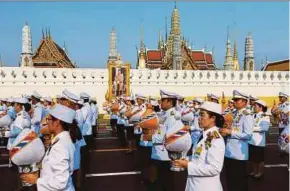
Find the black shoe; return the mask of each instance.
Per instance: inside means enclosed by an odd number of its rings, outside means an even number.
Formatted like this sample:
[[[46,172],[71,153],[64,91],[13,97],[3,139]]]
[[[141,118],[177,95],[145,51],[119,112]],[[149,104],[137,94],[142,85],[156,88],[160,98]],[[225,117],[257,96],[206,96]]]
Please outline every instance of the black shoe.
[[[255,175],[253,176],[254,180],[258,180],[257,181],[265,179],[264,178],[264,174],[261,174],[257,176]]]
[[[126,155],[131,155],[135,152],[132,150],[130,150],[126,152]]]

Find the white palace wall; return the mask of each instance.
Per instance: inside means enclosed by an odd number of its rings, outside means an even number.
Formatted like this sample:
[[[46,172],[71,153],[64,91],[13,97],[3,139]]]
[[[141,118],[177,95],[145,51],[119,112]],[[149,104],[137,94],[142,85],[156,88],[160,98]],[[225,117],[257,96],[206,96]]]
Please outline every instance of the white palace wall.
[[[276,71],[272,72],[258,71],[193,71],[181,70],[177,71],[171,70],[139,70],[133,69],[130,74],[131,82],[131,89],[134,94],[139,93],[149,95],[157,96],[160,89],[171,91],[186,96],[198,96],[205,97],[207,93],[213,93],[221,96],[223,91],[226,97],[230,97],[234,88],[249,94],[261,97],[276,97],[279,91],[289,93],[289,72],[284,72]],[[54,96],[61,94],[62,90],[66,88],[75,93],[79,93],[83,91],[97,98],[99,104],[105,102],[105,94],[108,88],[108,69],[78,69],[46,68],[35,68],[3,67],[0,70],[0,97],[19,96],[22,94],[28,94],[35,90],[45,96]]]

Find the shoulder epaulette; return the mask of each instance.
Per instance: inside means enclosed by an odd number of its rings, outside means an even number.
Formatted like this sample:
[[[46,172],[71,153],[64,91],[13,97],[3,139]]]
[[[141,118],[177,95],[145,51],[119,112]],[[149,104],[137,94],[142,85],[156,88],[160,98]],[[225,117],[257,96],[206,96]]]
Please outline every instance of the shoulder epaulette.
[[[246,109],[242,112],[243,114],[244,115],[249,115],[251,113]]]
[[[217,131],[213,131],[213,137],[217,139],[218,138],[220,138],[220,136],[218,132]]]

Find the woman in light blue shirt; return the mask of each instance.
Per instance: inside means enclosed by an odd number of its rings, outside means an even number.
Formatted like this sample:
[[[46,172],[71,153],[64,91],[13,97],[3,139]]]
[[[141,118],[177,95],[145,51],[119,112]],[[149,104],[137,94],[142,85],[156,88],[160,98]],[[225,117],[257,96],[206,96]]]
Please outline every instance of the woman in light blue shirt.
[[[265,113],[267,109],[266,103],[262,100],[257,100],[254,105],[254,109],[256,113],[254,115],[254,123],[252,139],[249,142],[249,163],[251,167],[251,172],[249,175],[254,177],[255,178],[259,179],[263,177],[264,171],[264,156],[266,140],[266,132],[268,131],[270,123],[270,119],[269,116],[266,116]]]

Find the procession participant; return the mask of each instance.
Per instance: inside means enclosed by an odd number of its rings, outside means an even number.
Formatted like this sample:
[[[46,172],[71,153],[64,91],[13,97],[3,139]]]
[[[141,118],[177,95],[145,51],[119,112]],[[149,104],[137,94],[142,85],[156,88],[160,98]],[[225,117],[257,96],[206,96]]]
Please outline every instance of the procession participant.
[[[2,113],[2,116],[6,115],[6,114],[10,116],[8,117],[10,117],[12,121],[14,121],[16,117],[16,112],[14,106],[14,99],[11,97],[6,100],[6,105],[7,109],[6,112]]]
[[[74,190],[71,176],[73,172],[74,160],[74,154],[75,148],[73,142],[75,141],[74,132],[76,128],[76,124],[73,121],[77,112],[63,105],[58,104],[49,111],[49,117],[47,118],[49,131],[54,135],[54,140],[53,138],[50,148],[46,152],[42,162],[42,166],[39,179],[37,173],[27,174],[22,175],[21,177],[23,181],[32,184],[36,184],[38,191],[56,191],[54,190],[70,191]]]
[[[134,124],[129,122],[129,117],[130,119],[133,110],[135,106],[135,103],[134,98],[130,97],[128,97],[125,99],[126,107],[126,112],[125,114],[126,118],[125,122],[126,136],[128,144],[128,150],[126,154],[132,154],[133,152],[133,144],[132,144],[134,137]]]
[[[231,99],[229,101],[228,99],[228,104],[224,111],[222,113],[223,116],[229,114],[229,113],[233,113],[235,109],[234,106],[234,101],[235,100]]]
[[[11,150],[12,145],[14,142],[16,138],[21,132],[24,128],[30,128],[31,122],[30,116],[28,114],[25,110],[25,107],[24,107],[28,102],[29,101],[25,98],[18,98],[14,99],[14,103],[15,102],[14,106],[16,114],[16,119],[11,123],[10,128],[0,134],[0,137],[4,137],[9,138],[7,146],[8,151],[9,150]],[[15,183],[18,188],[20,187],[20,181],[18,173],[18,167],[14,164],[12,162],[11,171],[16,174],[15,177]],[[10,158],[9,160],[9,164],[11,164]]]
[[[254,176],[254,178],[260,179],[264,174],[264,156],[266,141],[266,132],[268,131],[270,123],[270,119],[269,116],[266,116],[265,113],[267,110],[267,106],[265,101],[261,100],[257,100],[256,102],[255,100],[254,110],[255,114],[254,115],[254,123],[253,134],[252,138],[249,142],[249,165],[250,163],[252,169],[251,170],[250,176]]]
[[[52,98],[49,96],[47,97],[42,98],[44,99],[44,100],[43,104],[46,110],[49,110],[51,108],[52,104]]]
[[[219,97],[217,95],[211,94],[210,95],[210,101],[215,103],[219,103]]]
[[[200,119],[200,107],[204,102],[205,101],[201,98],[198,97],[193,100],[194,113],[193,111],[194,116],[193,121],[190,126],[190,130],[191,134],[192,142],[195,142],[198,138],[202,130],[200,127],[199,121]],[[192,156],[192,149],[190,149],[188,153],[188,156]],[[193,148],[193,145],[192,146]]]
[[[125,105],[124,100],[125,99],[121,98],[120,101],[117,123],[117,134],[119,139],[122,146],[125,147],[127,146],[127,144],[125,136],[125,122],[126,104]]]
[[[182,160],[175,160],[174,165],[178,167],[187,168],[187,172],[188,176],[186,186],[186,191],[194,191],[192,190],[201,191],[205,190],[216,191],[223,190],[220,179],[220,175],[223,165],[225,150],[225,144],[219,132],[219,127],[223,127],[223,118],[221,114],[222,110],[221,105],[216,103],[208,102],[204,102],[201,106],[201,114],[200,125],[203,130],[202,134],[195,140],[192,153],[194,153],[192,157],[189,161],[184,159]]]
[[[168,155],[168,152],[165,147],[165,140],[167,128],[173,124],[176,120],[175,115],[176,117],[176,108],[175,110],[177,100],[176,98],[176,94],[162,90],[160,90],[161,102],[161,107],[162,111],[159,116],[159,127],[157,131],[153,134],[152,139],[152,153],[151,158],[153,164],[157,170],[157,174],[155,186],[156,186],[156,190],[164,190],[168,191],[174,189],[172,186],[172,182],[170,174],[170,159]]]
[[[140,94],[136,94],[135,96],[137,104],[132,111],[131,116],[130,114],[129,122],[134,124],[134,132],[136,143],[137,149],[139,146],[139,144],[141,136],[142,131],[141,130],[140,126],[138,124],[140,121],[141,115],[145,112],[146,106],[144,105],[146,97]]]
[[[279,135],[283,131],[285,127],[288,127],[289,123],[289,109],[288,94],[286,94],[282,92],[280,92],[279,95],[279,102],[280,102],[278,106],[275,104],[272,109],[271,111],[274,116],[274,117],[278,118],[279,124],[278,123],[279,131]]]
[[[92,131],[93,137],[96,137],[97,126],[97,122],[99,111],[97,104],[97,102],[95,98],[91,98],[90,105],[91,105],[92,115]]]
[[[31,129],[39,135],[40,135],[40,125],[43,118],[45,117],[46,113],[44,107],[40,102],[41,96],[38,92],[34,91],[32,95],[31,96],[32,107],[33,107],[32,111],[33,111],[31,115]]]
[[[146,186],[148,191],[149,190],[153,190],[154,188],[153,182],[156,180],[156,169],[152,164],[151,160],[152,148],[152,137],[153,133],[157,130],[159,121],[156,113],[153,108],[154,100],[151,100],[149,96],[149,100],[146,101],[146,109],[144,113],[142,114],[139,125],[142,129],[142,132],[139,144],[138,160],[140,165],[141,175],[142,180]]]
[[[177,101],[176,110],[180,112],[181,114],[185,108],[184,101],[184,97],[180,95],[177,95]]]
[[[112,98],[111,103],[108,109],[109,109],[110,117],[110,125],[113,131],[113,133],[116,133],[117,129],[116,125],[117,126],[118,117],[119,105],[117,100],[113,99]]]
[[[0,116],[0,131],[1,133],[7,131],[5,130],[9,130],[10,125],[13,121],[15,119],[11,118],[14,117],[14,111],[16,114],[14,107],[12,108],[10,105],[10,103],[7,104],[7,99],[2,99],[2,110]],[[0,144],[3,146],[7,146],[8,140],[8,138],[6,137],[1,137],[0,140]],[[6,103],[9,107],[9,113],[8,110],[8,106],[7,108]]]
[[[252,113],[254,113],[255,103],[258,99],[256,96],[250,95],[249,96],[249,105],[248,105],[251,110]]]
[[[3,132],[1,134],[2,137],[7,137],[9,138],[7,148],[9,151],[13,143],[18,134],[25,128],[30,128],[30,117],[26,111],[24,106],[28,103],[28,100],[25,98],[15,98],[14,101],[14,107],[16,114],[16,119],[11,123],[10,128]]]
[[[79,128],[79,134],[75,143],[74,162],[74,166],[73,179],[74,187],[78,190],[80,190],[84,185],[85,174],[84,174],[81,164],[82,163],[84,162],[84,155],[81,155],[81,151],[85,149],[86,143],[81,133],[83,128],[84,120],[83,115],[81,109],[83,106],[83,100],[79,100],[75,105],[75,108],[74,108],[76,112],[75,120],[76,120],[78,128]]]
[[[92,115],[91,106],[90,108],[89,102],[90,96],[86,93],[82,92],[81,94],[80,92],[80,97],[84,102],[84,104],[82,108],[81,109],[84,119],[84,123],[82,135],[83,135],[86,143],[88,147],[88,149],[93,149],[94,145],[94,139],[92,133],[92,122],[91,124]]]
[[[227,136],[226,144],[225,157],[225,168],[226,172],[227,186],[229,191],[248,191],[247,171],[246,166],[247,166],[247,162],[249,158],[249,154],[248,141],[250,141],[252,137],[252,129],[254,125],[254,121],[253,118],[247,110],[247,103],[248,97],[246,94],[238,92],[237,90],[234,90],[233,93],[234,106],[236,110],[233,115],[233,120],[230,128],[221,128],[220,131],[221,135]]]

